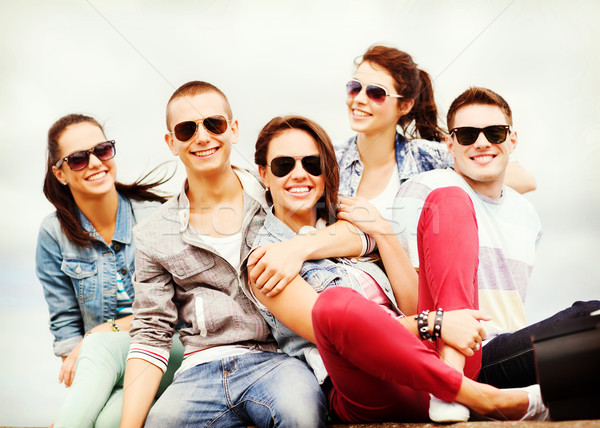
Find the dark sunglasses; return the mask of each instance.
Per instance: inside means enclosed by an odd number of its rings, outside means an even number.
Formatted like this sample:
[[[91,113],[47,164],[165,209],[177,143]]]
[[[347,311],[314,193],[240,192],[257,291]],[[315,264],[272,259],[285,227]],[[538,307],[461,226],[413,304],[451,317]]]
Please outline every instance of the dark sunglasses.
[[[376,103],[380,104],[384,102],[387,97],[403,98],[403,95],[393,94],[388,94],[387,91],[384,87],[375,84],[371,84],[366,87],[366,93],[367,97]],[[346,89],[347,95],[354,98],[360,93],[363,87],[362,83],[356,80],[350,80],[346,85]]]
[[[486,138],[490,143],[497,144],[503,143],[505,141],[510,130],[510,126],[506,125],[492,125],[484,128],[470,127],[463,127],[455,128],[450,131],[450,135],[455,135],[459,144],[464,145],[472,145],[478,138],[480,133],[483,132]]]
[[[172,132],[179,141],[186,142],[192,138],[196,132],[199,124],[200,124],[209,132],[215,135],[221,135],[227,130],[229,122],[224,116],[216,115],[193,121],[187,121],[179,123],[174,127],[174,132]]]
[[[85,169],[89,164],[89,158],[92,153],[101,161],[106,161],[112,159],[116,153],[115,144],[114,140],[104,142],[100,143],[88,150],[79,151],[71,154],[59,160],[55,165],[59,169],[65,161],[72,171],[79,171]]]
[[[302,168],[308,173],[313,176],[320,176],[322,173],[320,156],[316,155],[310,155],[312,156],[299,157],[283,156],[274,158],[269,165],[274,176],[279,177],[283,177],[289,174],[294,168],[296,164],[296,160],[301,160]]]

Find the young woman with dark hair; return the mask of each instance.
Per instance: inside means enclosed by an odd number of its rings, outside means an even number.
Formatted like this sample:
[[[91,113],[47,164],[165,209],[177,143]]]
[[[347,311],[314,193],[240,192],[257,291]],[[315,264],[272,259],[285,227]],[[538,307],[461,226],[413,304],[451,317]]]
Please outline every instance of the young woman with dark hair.
[[[416,305],[410,298],[416,298],[417,277],[389,223],[380,217],[366,228],[376,240],[390,280],[372,259],[333,259],[311,260],[304,263],[298,276],[277,295],[269,297],[254,284],[247,284],[246,292],[263,313],[282,351],[307,361],[328,394],[330,411],[334,420],[350,422],[426,420],[428,416],[435,421],[468,420],[468,407],[479,413],[517,419],[532,411],[537,402],[530,404],[528,390],[501,390],[474,381],[440,360],[439,356],[419,340],[418,328],[426,317],[426,332],[470,357],[486,335],[478,321],[489,318],[475,310],[456,310],[422,315],[420,321],[402,314],[415,314]],[[327,135],[317,124],[303,117],[289,116],[273,119],[263,128],[257,140],[255,159],[262,179],[272,198],[273,206],[254,244],[258,246],[288,240],[299,234],[309,233],[335,220],[332,216],[324,217],[319,207],[337,201],[337,165],[331,153],[332,145]],[[430,409],[431,394],[449,403]],[[250,274],[255,265],[247,265]]]
[[[63,359],[58,381],[72,388],[56,422],[56,426],[101,426],[113,426],[119,422],[121,403],[119,390],[112,391],[118,382],[120,368],[113,368],[114,362],[120,360],[123,370],[129,343],[128,331],[133,316],[131,307],[134,296],[131,280],[134,269],[134,251],[131,228],[167,199],[153,190],[169,178],[145,183],[147,176],[132,184],[126,185],[116,181],[115,141],[107,139],[101,126],[94,118],[79,114],[71,114],[61,118],[53,124],[48,133],[47,164],[43,192],[57,210],[43,220],[39,232],[36,255],[36,273],[42,285],[50,314],[50,329],[54,337],[54,353]],[[100,332],[114,332],[105,335]]]

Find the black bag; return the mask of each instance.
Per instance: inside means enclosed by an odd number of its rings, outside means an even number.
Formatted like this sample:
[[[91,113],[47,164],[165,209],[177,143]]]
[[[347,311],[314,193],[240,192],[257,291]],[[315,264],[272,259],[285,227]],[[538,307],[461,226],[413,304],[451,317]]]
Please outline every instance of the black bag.
[[[566,320],[551,326],[532,337],[535,357],[538,382],[540,386],[543,400],[549,409],[552,420],[589,419],[600,419],[600,315],[597,310],[592,316]]]

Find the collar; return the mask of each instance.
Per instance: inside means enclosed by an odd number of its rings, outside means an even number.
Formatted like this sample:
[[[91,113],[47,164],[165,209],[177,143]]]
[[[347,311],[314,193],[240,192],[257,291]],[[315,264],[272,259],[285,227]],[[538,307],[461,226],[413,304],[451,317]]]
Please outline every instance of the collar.
[[[357,141],[357,134],[348,140],[347,149],[344,156],[340,160],[340,169],[351,168],[355,163],[362,164],[358,150]],[[396,131],[395,138],[395,151],[397,160],[406,144],[408,141],[406,138],[397,132]]]
[[[243,205],[245,211],[247,206],[248,198],[252,199],[259,203],[264,210],[268,211],[268,205],[266,200],[264,188],[258,174],[237,166],[232,166],[233,169],[241,183],[244,195],[243,196],[244,201]],[[164,216],[167,220],[178,222],[180,232],[184,231],[188,228],[189,220],[190,203],[186,193],[189,186],[187,178],[183,184],[182,189],[179,195],[169,200],[165,205]]]
[[[268,232],[278,240],[282,242],[292,239],[297,234],[283,222],[274,215],[273,208],[268,210],[268,211],[263,225]],[[317,219],[316,227],[310,226],[303,226],[297,235],[302,235],[310,233],[316,230],[320,230],[327,226],[324,219]]]

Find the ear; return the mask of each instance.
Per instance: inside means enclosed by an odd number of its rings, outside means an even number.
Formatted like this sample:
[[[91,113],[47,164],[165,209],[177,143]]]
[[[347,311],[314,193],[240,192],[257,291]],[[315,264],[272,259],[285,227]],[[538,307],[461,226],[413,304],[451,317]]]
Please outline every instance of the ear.
[[[455,153],[455,143],[453,137],[452,139],[452,135],[448,134],[446,137],[446,144],[449,152],[453,158],[456,158]]]
[[[507,142],[508,144],[508,150],[509,154],[513,152],[515,149],[517,145],[518,141],[517,133],[516,131],[512,131]]]
[[[414,99],[403,99],[398,107],[398,111],[399,117],[402,117],[409,113],[413,107],[415,102]]]
[[[63,171],[55,166],[52,166],[52,171],[57,180],[63,185],[65,185],[67,184],[66,175]]]
[[[269,187],[269,180],[267,174],[267,167],[263,166],[259,166],[258,169],[261,179],[264,185],[268,190]]]
[[[231,140],[231,144],[235,144],[238,142],[239,132],[239,126],[238,122],[235,118],[234,120],[232,120],[230,125],[232,137]]]
[[[169,148],[169,149],[174,156],[178,156],[178,154],[175,148],[175,143],[173,138],[173,134],[169,133],[166,133],[164,137],[165,141],[167,144]]]

